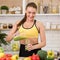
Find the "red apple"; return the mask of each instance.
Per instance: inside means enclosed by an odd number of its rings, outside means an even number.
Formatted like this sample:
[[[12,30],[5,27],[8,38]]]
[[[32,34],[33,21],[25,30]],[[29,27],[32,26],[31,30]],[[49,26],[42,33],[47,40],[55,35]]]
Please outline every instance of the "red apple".
[[[3,58],[0,58],[0,60],[6,60],[5,57],[1,57]]]
[[[7,57],[4,59],[8,60],[11,60],[11,57]]]
[[[40,60],[40,58],[37,54],[33,54],[31,57],[31,60]]]
[[[5,54],[6,57],[12,57],[12,54]]]

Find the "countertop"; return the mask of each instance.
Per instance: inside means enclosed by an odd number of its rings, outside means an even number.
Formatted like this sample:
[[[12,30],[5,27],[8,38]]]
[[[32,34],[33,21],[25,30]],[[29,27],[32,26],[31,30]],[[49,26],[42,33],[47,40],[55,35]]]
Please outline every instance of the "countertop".
[[[24,57],[19,57],[19,59],[17,60],[24,60]]]

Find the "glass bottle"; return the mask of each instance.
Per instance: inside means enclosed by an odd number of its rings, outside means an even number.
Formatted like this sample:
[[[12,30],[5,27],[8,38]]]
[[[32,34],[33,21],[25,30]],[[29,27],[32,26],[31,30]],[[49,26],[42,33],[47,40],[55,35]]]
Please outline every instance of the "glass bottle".
[[[7,24],[5,22],[2,27],[4,28],[2,29],[7,29]]]
[[[14,26],[12,24],[8,24],[8,28],[10,29]]]
[[[40,0],[40,14],[43,14],[43,0]]]
[[[57,6],[56,5],[52,5],[52,13],[55,13],[53,14],[57,13]]]
[[[49,3],[49,4],[48,7],[49,5],[48,13],[51,13],[52,5],[52,0],[50,0]]]
[[[43,8],[43,12],[46,13],[48,13],[48,6],[46,4]]]
[[[58,13],[58,0],[52,0],[52,13],[54,14]]]

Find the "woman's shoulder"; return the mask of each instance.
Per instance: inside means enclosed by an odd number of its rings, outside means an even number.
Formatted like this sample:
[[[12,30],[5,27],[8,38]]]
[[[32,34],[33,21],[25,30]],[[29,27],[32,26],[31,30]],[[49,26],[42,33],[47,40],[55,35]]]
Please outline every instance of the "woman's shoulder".
[[[43,25],[43,22],[39,21],[41,20],[36,20],[36,24],[40,26]]]
[[[14,23],[17,25],[19,24],[21,20],[19,20]]]
[[[36,25],[40,31],[41,28],[41,30],[45,29],[45,27],[43,23],[44,22],[42,22],[38,20],[36,21]]]

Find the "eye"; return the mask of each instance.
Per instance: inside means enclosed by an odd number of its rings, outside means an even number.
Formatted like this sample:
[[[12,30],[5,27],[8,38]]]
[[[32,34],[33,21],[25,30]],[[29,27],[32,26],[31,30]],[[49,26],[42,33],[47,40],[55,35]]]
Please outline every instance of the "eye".
[[[33,14],[36,14],[34,11]]]
[[[30,14],[32,12],[27,12]]]

